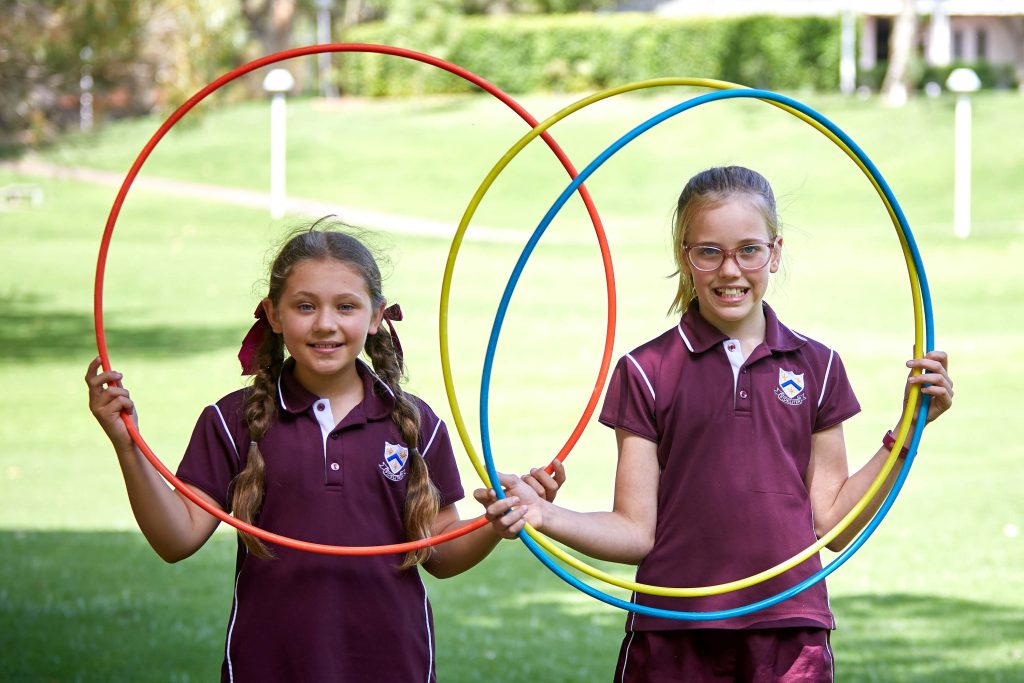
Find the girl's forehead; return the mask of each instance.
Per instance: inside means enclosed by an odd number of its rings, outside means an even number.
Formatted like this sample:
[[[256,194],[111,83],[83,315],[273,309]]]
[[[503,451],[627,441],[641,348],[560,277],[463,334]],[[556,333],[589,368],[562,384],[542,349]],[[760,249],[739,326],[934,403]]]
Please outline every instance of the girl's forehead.
[[[352,293],[357,292],[364,295],[368,295],[368,286],[362,271],[356,265],[332,259],[309,259],[295,264],[285,280],[284,292],[295,291],[313,292],[324,295]]]
[[[767,240],[771,238],[770,230],[762,209],[756,202],[745,196],[735,196],[714,204],[709,205],[696,212],[687,230],[687,242],[713,241],[717,242],[751,240]]]

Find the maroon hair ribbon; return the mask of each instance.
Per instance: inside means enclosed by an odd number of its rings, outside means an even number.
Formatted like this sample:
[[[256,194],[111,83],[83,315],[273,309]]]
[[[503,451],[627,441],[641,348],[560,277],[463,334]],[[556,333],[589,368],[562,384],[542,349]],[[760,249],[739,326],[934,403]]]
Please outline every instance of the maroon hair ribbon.
[[[255,375],[259,369],[256,363],[256,354],[266,335],[271,329],[262,301],[257,307],[254,313],[256,320],[244,338],[238,354],[238,358],[241,364],[243,375]]]

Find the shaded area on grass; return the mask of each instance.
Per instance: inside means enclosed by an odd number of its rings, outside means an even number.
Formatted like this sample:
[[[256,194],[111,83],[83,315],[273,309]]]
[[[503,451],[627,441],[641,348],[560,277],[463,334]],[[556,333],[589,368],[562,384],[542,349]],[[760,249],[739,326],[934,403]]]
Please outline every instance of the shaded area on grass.
[[[139,532],[45,532],[0,530],[0,680],[37,681],[154,681],[215,680],[218,675],[230,602],[235,539],[232,534],[218,533],[193,559],[171,566],[158,559]],[[528,680],[584,682],[609,680],[623,632],[624,613],[579,596],[544,569],[516,543],[503,543],[488,560],[458,578],[441,581],[425,577],[435,612],[439,680],[452,682],[490,680],[498,682]],[[839,681],[1010,681],[1021,680],[1024,610],[990,603],[930,595],[869,595],[842,596],[832,601],[842,627],[834,636]],[[975,656],[986,649],[1006,656]]]
[[[0,296],[0,362],[11,361],[22,362],[54,360],[76,355],[91,355],[96,353],[96,341],[93,314],[67,310],[49,310],[33,296]],[[181,357],[236,346],[244,332],[236,326],[184,326],[174,321],[159,325],[135,326],[112,325],[105,321],[107,343],[112,355],[152,359]]]
[[[836,680],[909,682],[922,683],[935,681],[964,682],[1008,682],[1024,680],[1024,610],[1016,607],[944,596],[878,593],[847,596],[832,599],[832,607],[840,627],[833,635],[832,643],[836,651]]]
[[[159,559],[139,533],[99,532],[89,533],[0,531],[0,652],[0,681],[218,681],[225,629],[230,605],[234,540],[232,536],[218,534],[195,557],[184,563],[169,566]]]

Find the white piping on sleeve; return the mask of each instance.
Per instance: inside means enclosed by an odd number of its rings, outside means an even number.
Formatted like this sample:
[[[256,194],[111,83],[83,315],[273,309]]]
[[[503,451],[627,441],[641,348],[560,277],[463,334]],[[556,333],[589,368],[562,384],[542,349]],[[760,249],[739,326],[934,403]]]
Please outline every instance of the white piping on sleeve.
[[[834,350],[830,349],[830,354],[826,370],[817,405],[820,408],[825,394],[833,359],[834,355]]]
[[[439,418],[426,445],[421,452],[421,456],[425,458],[431,446],[442,423],[442,422]]]
[[[626,356],[633,364],[637,369],[641,375],[652,396],[652,399],[656,400],[655,392],[651,383],[648,378],[646,374],[640,365],[632,355],[627,353]]]
[[[235,452],[236,458],[236,463],[240,465],[240,454],[236,444],[220,409],[216,404],[211,404],[217,413],[225,433],[227,436]]]

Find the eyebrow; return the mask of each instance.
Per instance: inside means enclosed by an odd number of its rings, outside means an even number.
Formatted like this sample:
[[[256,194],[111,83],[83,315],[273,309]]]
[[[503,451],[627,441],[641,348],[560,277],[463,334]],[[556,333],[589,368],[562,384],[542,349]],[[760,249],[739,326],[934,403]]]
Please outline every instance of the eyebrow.
[[[307,298],[319,300],[321,298],[319,294],[303,290],[294,292],[289,295],[290,298]],[[335,294],[328,298],[334,299],[345,298],[359,298],[359,294],[351,292],[344,292]]]
[[[740,246],[743,246],[753,244],[763,244],[772,242],[773,238],[769,237],[765,239],[753,238],[742,238],[736,243]],[[702,241],[700,242],[695,242],[693,246],[708,246],[723,247],[723,244],[713,241]]]

